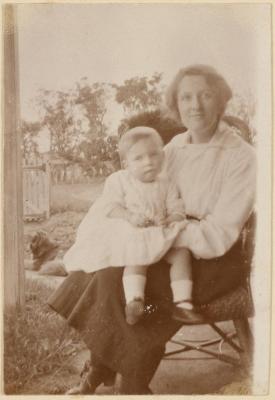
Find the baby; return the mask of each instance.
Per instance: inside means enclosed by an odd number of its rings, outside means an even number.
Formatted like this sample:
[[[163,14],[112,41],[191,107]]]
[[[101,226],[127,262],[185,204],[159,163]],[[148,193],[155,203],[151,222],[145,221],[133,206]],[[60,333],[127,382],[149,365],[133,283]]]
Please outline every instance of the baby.
[[[164,257],[171,265],[170,271],[171,287],[174,305],[174,317],[178,318],[187,323],[192,323],[196,314],[193,310],[192,297],[191,255],[186,248],[173,248],[173,244],[180,231],[186,227],[187,222],[185,214],[183,201],[180,197],[176,186],[172,184],[162,172],[164,160],[163,142],[156,130],[148,127],[136,127],[126,132],[122,137],[119,143],[119,152],[123,169],[110,175],[106,180],[102,196],[93,205],[79,227],[75,244],[69,250],[64,258],[65,267],[70,271],[80,269],[91,272],[108,267],[124,267],[123,278],[123,285],[126,303],[125,311],[127,323],[132,325],[138,322],[143,315],[147,267]]]

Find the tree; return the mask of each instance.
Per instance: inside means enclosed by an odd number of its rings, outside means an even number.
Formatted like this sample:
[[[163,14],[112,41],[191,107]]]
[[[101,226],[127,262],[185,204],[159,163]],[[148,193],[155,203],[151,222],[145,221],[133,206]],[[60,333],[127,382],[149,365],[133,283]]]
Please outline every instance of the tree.
[[[110,161],[112,165],[115,170],[119,168],[120,164],[117,147],[118,143],[118,138],[119,137],[115,136],[105,137],[99,137],[90,142],[84,141],[79,145],[80,156],[79,157],[79,161],[82,167],[87,173],[88,175],[93,176],[95,170],[98,175],[102,169],[102,175],[108,175],[109,170],[106,165],[106,161]]]
[[[67,159],[72,160],[76,158],[79,153],[78,146],[82,141],[92,142],[95,138],[104,136],[107,132],[107,127],[104,123],[104,117],[106,113],[107,84],[96,83],[89,85],[85,77],[77,83],[73,89],[65,91],[56,91],[40,90],[35,102],[39,108],[41,117],[41,127],[46,127],[50,133],[51,137],[51,151],[52,151]]]
[[[161,87],[162,74],[158,73],[154,73],[151,78],[145,77],[134,77],[130,79],[124,81],[123,85],[112,85],[116,92],[115,98],[118,104],[121,104],[126,114],[131,114],[135,112],[139,112],[147,110],[151,110],[156,108],[160,105],[162,97],[162,85]]]
[[[253,121],[256,111],[256,102],[254,96],[250,93],[243,95],[236,93],[232,98],[229,103],[226,110],[226,114],[230,116],[237,117],[240,121],[236,124],[242,125],[241,130],[242,131],[246,130],[243,126],[246,125],[249,131],[246,133],[246,137],[249,142],[254,143],[256,139],[256,131],[253,125]],[[240,124],[242,120],[244,124]]]
[[[22,119],[20,128],[22,137],[22,149],[24,158],[27,159],[30,153],[33,153],[38,154],[38,145],[35,139],[40,131],[42,125],[38,122],[28,122],[23,120]]]
[[[72,129],[73,121],[73,106],[72,95],[70,92],[56,91],[40,90],[36,100],[38,106],[42,115],[41,127],[47,127],[51,137],[51,151],[55,152],[62,156],[66,157],[71,153],[73,138],[76,132]]]
[[[85,116],[89,122],[90,126],[89,130],[87,133],[87,137],[100,137],[106,135],[107,131],[107,127],[104,123],[104,118],[107,110],[106,106],[106,102],[108,97],[108,85],[103,83],[95,83],[91,85],[88,84],[87,78],[82,78],[80,82],[76,84],[75,100],[75,104],[80,104],[84,111]]]

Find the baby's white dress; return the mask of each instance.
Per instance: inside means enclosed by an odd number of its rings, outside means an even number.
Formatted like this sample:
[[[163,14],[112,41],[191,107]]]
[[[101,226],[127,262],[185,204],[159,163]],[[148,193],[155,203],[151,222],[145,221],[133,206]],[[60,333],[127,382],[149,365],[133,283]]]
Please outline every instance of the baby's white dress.
[[[158,217],[169,215],[176,212],[183,213],[184,209],[183,201],[179,196],[177,189],[166,177],[159,176],[154,182],[146,183],[140,181],[131,176],[127,170],[121,170],[109,176],[106,180],[103,192],[99,199],[93,204],[77,229],[76,241],[64,256],[64,263],[67,271],[83,270],[88,273],[111,266],[140,265],[148,265],[159,261],[172,246],[178,234],[186,225],[186,221],[175,222],[166,227],[153,225],[146,227],[135,227],[125,220],[120,218],[111,218],[107,215],[118,203],[133,212],[142,214],[154,223]]]

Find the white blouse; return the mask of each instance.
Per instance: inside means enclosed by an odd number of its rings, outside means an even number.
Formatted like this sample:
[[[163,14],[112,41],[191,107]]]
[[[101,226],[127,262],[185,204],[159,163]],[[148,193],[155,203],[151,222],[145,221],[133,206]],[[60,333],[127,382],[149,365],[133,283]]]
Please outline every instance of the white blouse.
[[[200,220],[190,220],[186,228],[179,236],[175,245],[179,247],[186,247],[190,249],[195,257],[208,259],[221,256],[226,253],[237,240],[254,206],[256,181],[256,155],[253,147],[243,140],[236,132],[236,128],[232,128],[222,121],[219,125],[215,133],[209,142],[200,144],[190,144],[190,135],[188,131],[173,138],[165,147],[166,159],[166,170],[169,176],[176,183],[184,200],[186,213]]]

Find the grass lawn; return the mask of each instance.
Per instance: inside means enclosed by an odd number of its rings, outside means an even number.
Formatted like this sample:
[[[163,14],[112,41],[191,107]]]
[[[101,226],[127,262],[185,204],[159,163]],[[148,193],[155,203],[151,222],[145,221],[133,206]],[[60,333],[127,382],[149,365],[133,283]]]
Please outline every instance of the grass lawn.
[[[96,178],[92,183],[86,184],[75,184],[53,185],[51,188],[51,213],[55,213],[67,211],[87,211],[91,205],[95,200],[101,192],[103,187],[104,182],[104,178]]]
[[[26,306],[24,310],[18,311],[10,311],[5,313],[4,318],[4,390],[6,394],[53,394],[64,393],[71,384],[79,380],[79,374],[74,365],[74,357],[85,347],[76,331],[68,327],[64,320],[47,306],[46,300],[54,289],[49,287],[43,283],[30,279],[26,279]]]

